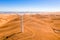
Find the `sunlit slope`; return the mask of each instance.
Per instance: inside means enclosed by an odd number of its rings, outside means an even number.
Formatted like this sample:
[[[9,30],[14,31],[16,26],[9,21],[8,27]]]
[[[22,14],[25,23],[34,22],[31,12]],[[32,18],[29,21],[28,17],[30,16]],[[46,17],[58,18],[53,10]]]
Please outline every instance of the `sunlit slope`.
[[[21,32],[20,23],[20,16],[16,14],[0,14],[0,40],[4,40],[5,38],[6,37],[7,37],[15,33]]]
[[[21,23],[21,19],[20,18],[21,18],[21,15],[15,15],[15,16],[13,16],[13,17],[11,16],[12,17],[12,20],[9,19],[10,21],[7,22],[7,21],[5,21],[5,24],[1,24],[0,26],[2,27],[0,27],[0,28],[5,28],[5,30],[7,29],[7,31],[3,31],[3,32],[1,32],[3,35],[0,36],[1,38],[0,40],[60,40],[60,16],[57,16],[57,15],[41,15],[41,14],[35,14],[35,15],[26,15],[27,14],[23,15],[23,32],[20,31],[20,28],[22,26],[20,23]],[[6,26],[4,27],[4,26],[1,26],[1,25],[5,25],[6,24]],[[15,28],[11,28],[11,26]],[[10,28],[12,29],[10,30]],[[4,33],[6,34],[4,35]],[[15,24],[16,21],[16,24]],[[10,25],[12,25],[10,26]],[[16,30],[14,31],[14,30]],[[5,35],[7,35],[5,36]],[[8,19],[8,18],[7,18]],[[7,23],[7,24],[6,23]],[[11,23],[11,24],[10,24]],[[7,26],[8,26],[8,27]],[[14,26],[15,26],[15,27]],[[2,37],[1,37],[2,36]]]
[[[60,39],[54,32],[51,26],[54,26],[52,24],[52,20],[50,15],[41,15],[37,14],[35,15],[25,15],[24,18],[24,27],[25,27],[31,31],[32,31],[32,32],[34,35],[33,40],[60,40]],[[29,39],[28,38],[28,40],[29,40]]]
[[[51,16],[52,22],[52,28],[56,35],[60,38],[60,15],[58,14],[53,15]]]

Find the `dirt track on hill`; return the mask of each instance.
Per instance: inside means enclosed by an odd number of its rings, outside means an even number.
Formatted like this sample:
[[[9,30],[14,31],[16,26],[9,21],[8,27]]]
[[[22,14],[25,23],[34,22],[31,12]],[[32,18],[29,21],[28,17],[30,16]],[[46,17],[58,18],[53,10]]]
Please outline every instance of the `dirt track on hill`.
[[[54,15],[42,15],[38,14],[34,15],[23,15],[23,24],[24,28],[22,29],[25,31],[21,32],[21,18],[20,20],[21,16],[21,15],[14,14],[12,15],[8,14],[10,15],[3,14],[0,14],[0,40],[60,40],[60,25],[57,24],[60,24],[60,19],[59,21],[60,17],[58,14],[58,16]]]

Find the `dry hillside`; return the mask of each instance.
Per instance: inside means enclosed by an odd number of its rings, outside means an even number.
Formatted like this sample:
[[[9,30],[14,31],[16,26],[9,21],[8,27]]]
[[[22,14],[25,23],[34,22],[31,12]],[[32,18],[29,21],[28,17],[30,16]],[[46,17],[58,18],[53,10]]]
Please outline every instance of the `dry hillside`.
[[[23,32],[21,32],[21,28],[22,24],[21,25],[22,18],[21,20],[21,15],[15,14],[0,14],[0,40],[60,40],[60,15],[53,14],[45,15],[38,14],[32,15],[25,15],[27,14],[23,15]]]

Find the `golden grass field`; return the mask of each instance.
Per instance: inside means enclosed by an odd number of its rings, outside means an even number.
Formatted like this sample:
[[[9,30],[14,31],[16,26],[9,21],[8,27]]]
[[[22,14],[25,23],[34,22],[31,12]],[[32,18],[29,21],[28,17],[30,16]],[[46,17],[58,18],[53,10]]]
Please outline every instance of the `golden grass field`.
[[[22,15],[23,17],[23,31],[22,33],[21,26],[21,15],[17,14],[0,14],[0,40],[60,40],[60,14],[50,14],[46,15],[48,14],[44,15],[40,14],[28,15],[24,14],[26,15]]]

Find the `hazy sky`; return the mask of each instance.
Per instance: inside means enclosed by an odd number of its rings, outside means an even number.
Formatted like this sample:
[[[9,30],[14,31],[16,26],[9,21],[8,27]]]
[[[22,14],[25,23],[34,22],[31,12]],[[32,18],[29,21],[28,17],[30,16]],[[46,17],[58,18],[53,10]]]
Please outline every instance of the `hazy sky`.
[[[24,11],[33,11],[31,12],[36,11],[34,12],[39,11],[60,11],[60,0],[0,0],[0,11],[18,11],[16,12],[21,11],[19,12]]]

